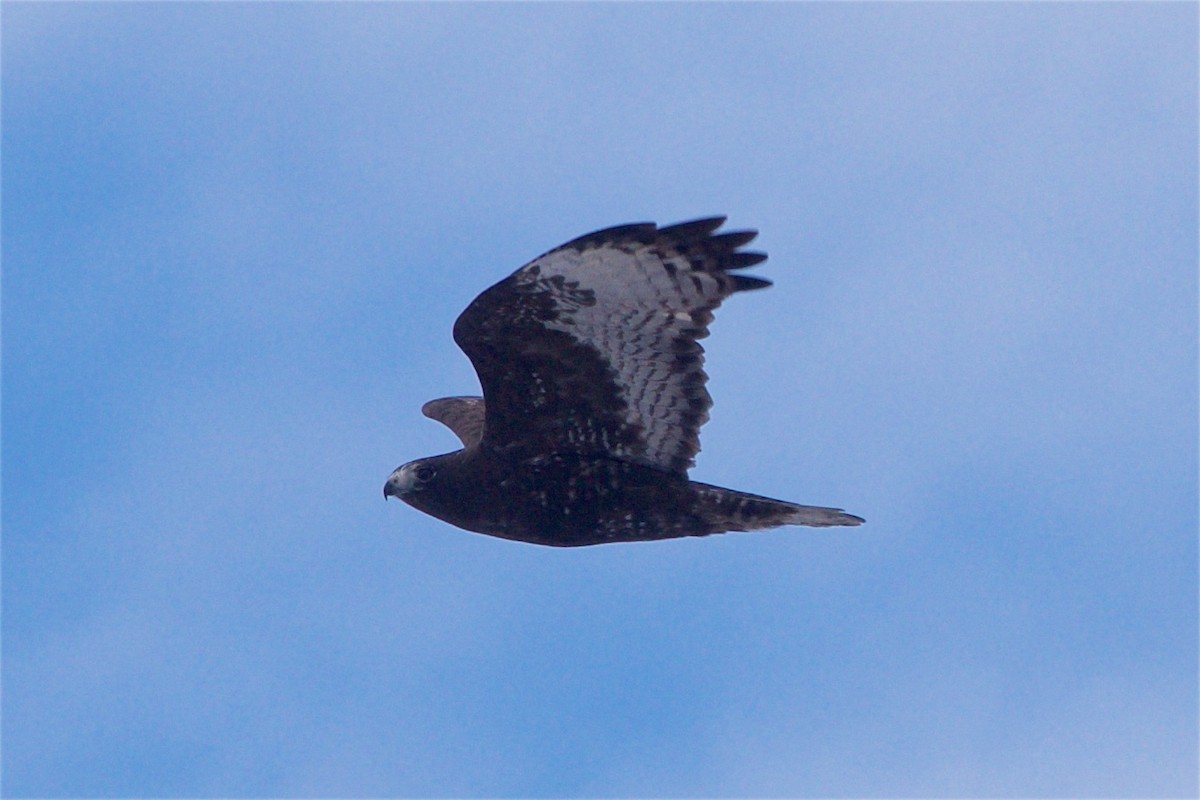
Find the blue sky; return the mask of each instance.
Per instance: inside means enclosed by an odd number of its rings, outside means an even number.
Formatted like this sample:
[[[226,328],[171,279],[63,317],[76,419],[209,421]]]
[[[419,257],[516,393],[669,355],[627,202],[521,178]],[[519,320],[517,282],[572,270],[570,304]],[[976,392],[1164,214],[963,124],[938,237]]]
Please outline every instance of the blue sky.
[[[3,781],[6,796],[1194,796],[1197,791],[1197,10],[1194,4],[771,4],[767,5],[7,4],[3,8]],[[801,530],[558,551],[466,534],[381,497],[382,481],[400,462],[452,449],[453,436],[418,413],[427,398],[475,392],[474,372],[450,339],[454,318],[478,292],[553,245],[599,227],[644,219],[667,223],[718,213],[759,231],[774,289],[730,300],[706,343],[715,406],[693,478],[804,503],[841,506],[869,520],[859,529]]]

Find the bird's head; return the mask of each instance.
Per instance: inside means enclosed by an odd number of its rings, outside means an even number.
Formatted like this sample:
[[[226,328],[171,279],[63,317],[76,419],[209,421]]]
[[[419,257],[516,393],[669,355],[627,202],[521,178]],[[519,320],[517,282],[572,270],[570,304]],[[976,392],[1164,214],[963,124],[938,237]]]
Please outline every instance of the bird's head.
[[[464,451],[460,450],[452,453],[415,460],[400,467],[391,474],[384,485],[384,498],[395,497],[409,505],[446,522],[470,530],[479,530],[478,504],[474,489],[480,481],[470,476],[470,463],[464,465]]]
[[[384,490],[384,498],[394,497],[411,502],[411,496],[427,489],[438,473],[438,468],[433,459],[420,459],[403,465],[395,470],[389,477],[385,483]]]

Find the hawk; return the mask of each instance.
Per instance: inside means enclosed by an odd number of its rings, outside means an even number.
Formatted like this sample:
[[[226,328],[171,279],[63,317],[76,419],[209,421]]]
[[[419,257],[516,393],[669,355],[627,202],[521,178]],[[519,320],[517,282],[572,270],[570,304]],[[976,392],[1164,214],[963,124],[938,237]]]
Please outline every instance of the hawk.
[[[621,225],[585,235],[543,254],[479,295],[457,319],[452,333],[478,374],[484,397],[447,397],[428,402],[421,412],[450,428],[463,444],[456,452],[412,461],[396,469],[385,482],[384,493],[459,528],[512,540],[563,547],[652,540],[772,528],[784,525],[829,526],[859,525],[865,520],[835,508],[805,506],[688,480],[688,472],[700,448],[698,435],[712,405],[700,344],[719,304],[733,293],[764,288],[771,282],[738,272],[766,260],[766,254],[740,250],[758,235],[756,231],[717,232],[726,218],[712,217],[660,228],[652,223]]]

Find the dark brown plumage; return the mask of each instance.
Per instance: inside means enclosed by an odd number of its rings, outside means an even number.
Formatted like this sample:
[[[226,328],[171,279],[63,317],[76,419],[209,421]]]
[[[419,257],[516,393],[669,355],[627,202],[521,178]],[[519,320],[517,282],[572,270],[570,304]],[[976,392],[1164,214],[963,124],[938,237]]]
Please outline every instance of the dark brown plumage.
[[[753,230],[716,234],[723,216],[661,228],[649,223],[620,226],[587,234],[539,257],[477,297],[455,322],[454,337],[477,370],[485,397],[442,398],[425,404],[424,414],[449,426],[464,444],[461,451],[407,463],[390,475],[383,492],[460,528],[510,539],[560,547],[659,539],[795,525],[859,525],[863,520],[836,509],[799,505],[690,481],[686,475],[699,449],[699,432],[711,408],[699,339],[707,335],[713,312],[731,293],[768,287],[769,281],[732,272],[763,262],[767,255],[738,249],[757,236]]]

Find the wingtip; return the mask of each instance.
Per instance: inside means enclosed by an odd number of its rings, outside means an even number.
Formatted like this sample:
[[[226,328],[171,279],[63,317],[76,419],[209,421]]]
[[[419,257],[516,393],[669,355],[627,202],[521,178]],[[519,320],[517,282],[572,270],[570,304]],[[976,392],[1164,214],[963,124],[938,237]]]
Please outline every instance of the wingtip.
[[[712,243],[730,251],[733,251],[753,241],[758,235],[758,230],[745,229],[716,234],[711,237]]]
[[[722,215],[718,216],[705,217],[661,227],[658,230],[659,234],[674,238],[683,239],[698,238],[707,236],[722,226],[727,220],[727,216]]]
[[[734,291],[749,291],[767,288],[773,285],[772,281],[762,278],[752,276],[736,275],[729,276],[733,282],[734,287]]]
[[[767,254],[759,251],[740,251],[731,253],[726,256],[722,259],[721,268],[725,270],[738,270],[751,267],[766,261],[768,257]]]

